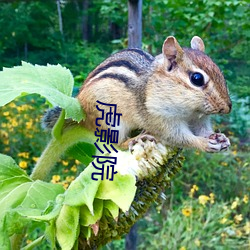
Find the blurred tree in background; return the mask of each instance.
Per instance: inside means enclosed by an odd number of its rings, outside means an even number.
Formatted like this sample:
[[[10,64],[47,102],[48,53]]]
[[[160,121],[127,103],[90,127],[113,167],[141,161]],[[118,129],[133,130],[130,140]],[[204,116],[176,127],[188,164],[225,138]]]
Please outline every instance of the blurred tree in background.
[[[0,66],[11,66],[19,64],[22,59],[32,63],[43,64],[49,63],[53,64],[60,63],[68,66],[79,80],[83,80],[90,71],[103,59],[116,50],[127,47],[127,24],[128,20],[127,13],[128,8],[127,1],[96,0],[26,1],[15,0],[17,1],[1,1],[0,10]],[[239,95],[244,96],[249,95],[249,70],[250,24],[248,20],[250,6],[248,1],[238,1],[234,0],[226,1],[207,0],[199,1],[143,0],[143,48],[154,54],[160,53],[162,43],[169,34],[177,37],[181,44],[188,46],[192,35],[199,35],[205,40],[206,52],[215,59],[223,70],[230,84],[230,89]],[[60,31],[60,18],[64,29]],[[60,11],[59,13],[57,3],[59,3]]]

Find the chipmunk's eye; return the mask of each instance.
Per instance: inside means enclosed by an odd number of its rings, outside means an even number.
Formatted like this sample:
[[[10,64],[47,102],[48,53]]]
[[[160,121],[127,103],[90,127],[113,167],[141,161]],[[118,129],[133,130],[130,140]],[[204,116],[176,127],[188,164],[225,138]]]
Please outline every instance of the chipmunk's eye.
[[[191,73],[190,75],[190,79],[192,83],[196,86],[200,87],[204,85],[204,78],[202,74],[198,72],[194,72],[196,73]]]

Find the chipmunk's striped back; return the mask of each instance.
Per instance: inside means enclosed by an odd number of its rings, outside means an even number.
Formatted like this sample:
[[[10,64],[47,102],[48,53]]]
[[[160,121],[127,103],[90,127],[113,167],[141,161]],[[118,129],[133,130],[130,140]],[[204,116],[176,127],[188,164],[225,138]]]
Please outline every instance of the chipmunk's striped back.
[[[127,86],[133,87],[133,83],[135,79],[149,71],[151,65],[155,58],[146,52],[139,49],[126,49],[114,54],[108,58],[91,72],[87,78],[84,84],[87,85],[107,78],[117,80],[124,83]]]
[[[131,128],[138,128],[137,124],[139,123],[141,116],[145,111],[145,107],[144,103],[146,98],[145,93],[147,81],[148,77],[152,74],[152,63],[154,62],[155,58],[146,52],[139,49],[126,49],[112,55],[94,69],[89,75],[85,81],[82,88],[79,93],[78,98],[87,115],[87,118],[83,125],[90,129],[95,128],[95,121],[99,114],[100,115],[96,107],[96,102],[97,100],[103,103],[112,104],[117,104],[117,112],[122,114],[120,130],[120,140],[123,140],[127,134],[127,130],[131,130]],[[129,123],[129,129],[124,121],[131,118],[133,113],[133,121]],[[108,107],[101,107],[104,109]],[[122,109],[126,107],[125,111]]]
[[[209,152],[217,152],[226,149],[230,146],[229,140],[222,134],[214,133],[209,118],[209,114],[226,114],[230,112],[232,106],[223,74],[211,59],[204,53],[205,47],[202,39],[196,36],[191,39],[191,48],[182,48],[174,36],[170,36],[164,41],[161,54],[155,57],[139,49],[127,49],[112,55],[93,70],[86,79],[77,97],[86,115],[86,119],[80,124],[93,131],[96,129],[96,120],[105,114],[112,114],[116,111],[110,110],[110,106],[117,105],[116,113],[121,114],[120,123],[114,126],[119,132],[118,144],[127,148],[128,138],[133,130],[143,130],[165,145],[184,147],[192,147]],[[105,130],[109,128],[109,124],[103,119],[99,119],[101,128]],[[51,120],[45,120],[47,124]]]

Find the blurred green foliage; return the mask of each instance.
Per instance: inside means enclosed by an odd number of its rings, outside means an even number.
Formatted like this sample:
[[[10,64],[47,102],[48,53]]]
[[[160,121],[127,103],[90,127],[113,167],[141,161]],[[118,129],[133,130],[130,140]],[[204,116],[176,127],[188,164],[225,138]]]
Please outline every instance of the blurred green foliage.
[[[63,34],[59,29],[59,15],[57,9],[56,1],[2,1],[0,8],[0,67],[17,65],[22,60],[37,64],[58,63],[68,66],[75,76],[79,84],[95,66],[115,50],[127,47],[127,1],[95,0],[90,1],[76,0],[74,1],[61,1],[61,15],[63,26]],[[164,40],[168,35],[175,35],[183,46],[188,46],[192,36],[198,35],[204,39],[207,53],[217,62],[224,72],[232,94],[245,97],[250,93],[249,57],[250,51],[250,24],[248,20],[250,12],[249,2],[233,0],[226,1],[207,0],[197,1],[149,0],[143,0],[143,48],[154,54],[160,53],[161,47]],[[83,2],[88,2],[87,7],[83,8]]]

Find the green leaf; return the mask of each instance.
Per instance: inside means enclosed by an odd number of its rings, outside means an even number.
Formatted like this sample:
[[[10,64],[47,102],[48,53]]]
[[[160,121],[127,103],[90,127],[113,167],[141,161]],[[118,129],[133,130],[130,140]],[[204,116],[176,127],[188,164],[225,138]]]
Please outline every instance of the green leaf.
[[[86,205],[82,206],[81,205],[80,212],[80,225],[83,226],[87,226],[95,224],[102,216],[103,212],[103,200],[95,199],[93,205],[94,214],[92,214]]]
[[[81,226],[80,229],[81,234],[84,235],[84,238],[89,239],[91,237],[92,231],[91,227],[85,227]]]
[[[49,203],[47,207],[43,212],[42,215],[27,215],[26,213],[26,216],[34,220],[40,221],[44,221],[49,222],[55,219],[59,214],[63,205],[62,202],[57,203],[58,198],[57,196],[56,202],[47,202]],[[25,215],[20,210],[20,214]],[[62,195],[57,195],[60,196]]]
[[[106,179],[102,181],[101,182],[96,195],[96,198],[102,199],[111,200],[121,208],[124,212],[128,211],[131,204],[134,198],[136,190],[136,185],[135,187],[136,180],[134,176],[130,175],[122,175],[118,173],[114,176],[114,181],[106,180]]]
[[[29,189],[32,184],[32,182],[27,182],[29,183],[24,183],[20,185],[15,188],[10,192],[3,198],[1,200],[0,221],[3,220],[5,214],[7,210],[14,208],[15,208],[21,204],[25,197]]]
[[[80,104],[76,98],[71,97],[73,89],[74,80],[70,71],[64,67],[60,65],[49,65],[45,66],[33,65],[22,61],[22,66],[17,66],[13,68],[4,68],[2,72],[0,72],[0,107],[8,103],[13,100],[18,96],[36,93],[44,97],[54,106],[59,106],[65,110],[66,114],[66,118],[71,118],[77,121],[83,120],[84,116],[82,108]]]
[[[0,227],[0,249],[3,250],[9,250],[11,249],[10,242],[8,235],[1,227],[1,224]]]
[[[110,200],[104,200],[103,207],[107,209],[108,209],[108,210],[111,214],[114,219],[118,218],[119,212],[119,208],[115,203]]]
[[[0,181],[3,180],[14,177],[21,176],[25,176],[28,178],[27,174],[21,169],[11,157],[6,155],[0,154]]]
[[[87,206],[92,214],[93,214],[93,203],[96,193],[101,182],[101,180],[95,181],[91,179],[91,175],[94,170],[94,168],[90,164],[70,185],[68,189],[66,190],[64,204],[66,204],[72,206],[78,206],[87,205]]]
[[[14,234],[22,234],[23,232],[23,228],[30,224],[32,222],[26,217],[22,217],[15,209],[11,209],[11,210],[6,211],[4,219],[3,227],[3,231],[5,231],[7,237],[8,237]]]
[[[31,218],[27,218],[27,216],[41,216],[43,212],[49,210],[48,213],[52,210],[51,214],[56,214],[53,218],[59,214],[61,207],[57,208],[55,209],[50,203],[56,199],[57,202],[61,200],[55,198],[60,194],[65,192],[62,186],[50,183],[46,183],[39,180],[32,182],[30,178],[26,174],[26,173],[19,168],[12,158],[4,155],[0,155],[1,162],[0,167],[0,201],[1,205],[0,216],[0,234],[6,238],[5,243],[1,243],[7,246],[9,241],[8,237],[16,233],[20,233],[25,226],[30,223]]]
[[[28,191],[26,196],[20,206],[22,208],[26,209],[27,212],[29,208],[34,209],[36,209],[42,212],[47,206],[48,201],[52,200],[56,200],[55,199],[58,194],[64,193],[64,189],[61,185],[50,183],[43,182],[39,180],[33,182]]]
[[[0,240],[1,244],[0,245],[1,249],[9,249],[6,247],[10,244],[9,241],[9,237],[15,232],[19,232],[23,227],[24,225],[28,223],[26,220],[19,216],[18,217],[16,213],[11,213],[11,210],[16,207],[21,203],[25,196],[32,182],[27,182],[29,183],[24,183],[14,189],[8,194],[3,198],[1,199],[0,204],[1,202],[0,219]],[[14,228],[14,232],[13,231],[13,226]]]
[[[13,177],[3,180],[0,181],[0,202],[2,198],[3,198],[14,189],[18,186],[22,184],[23,183],[27,182],[31,182],[30,178],[29,178],[26,176],[16,176],[18,177]]]
[[[52,249],[56,249],[56,230],[55,221],[51,221],[46,227],[45,234],[46,239],[50,242],[51,248]]]
[[[87,166],[89,163],[93,161],[93,160],[92,156],[96,154],[96,148],[91,144],[83,142],[79,142],[68,149],[66,153],[73,158],[78,160],[83,163]]]
[[[78,207],[74,207],[66,205],[64,205],[61,210],[60,214],[56,221],[56,237],[62,249],[67,250],[71,250],[73,247],[78,236],[79,232],[79,220],[80,208]]]
[[[59,185],[55,185],[51,183],[44,183],[40,181],[25,183],[17,187],[13,190],[7,196],[1,200],[2,205],[0,215],[0,224],[5,231],[7,231],[9,236],[19,232],[27,224],[32,220],[43,220],[35,217],[41,216],[42,212],[46,209],[48,202],[55,199],[58,193],[64,192],[64,189]],[[59,204],[47,217],[47,220],[56,218],[60,211],[61,207]],[[42,219],[45,220],[45,218]]]
[[[95,172],[95,168],[90,164],[71,184],[68,189],[65,193],[65,197],[64,204],[72,206],[82,206],[86,204],[92,215],[94,215],[93,203],[95,198],[98,198],[104,200],[111,200],[124,211],[128,210],[133,200],[136,190],[136,185],[135,187],[136,180],[133,175],[122,175],[118,173],[114,176],[114,181],[106,180],[106,179],[102,181],[100,177],[97,181],[91,179],[92,172]]]

